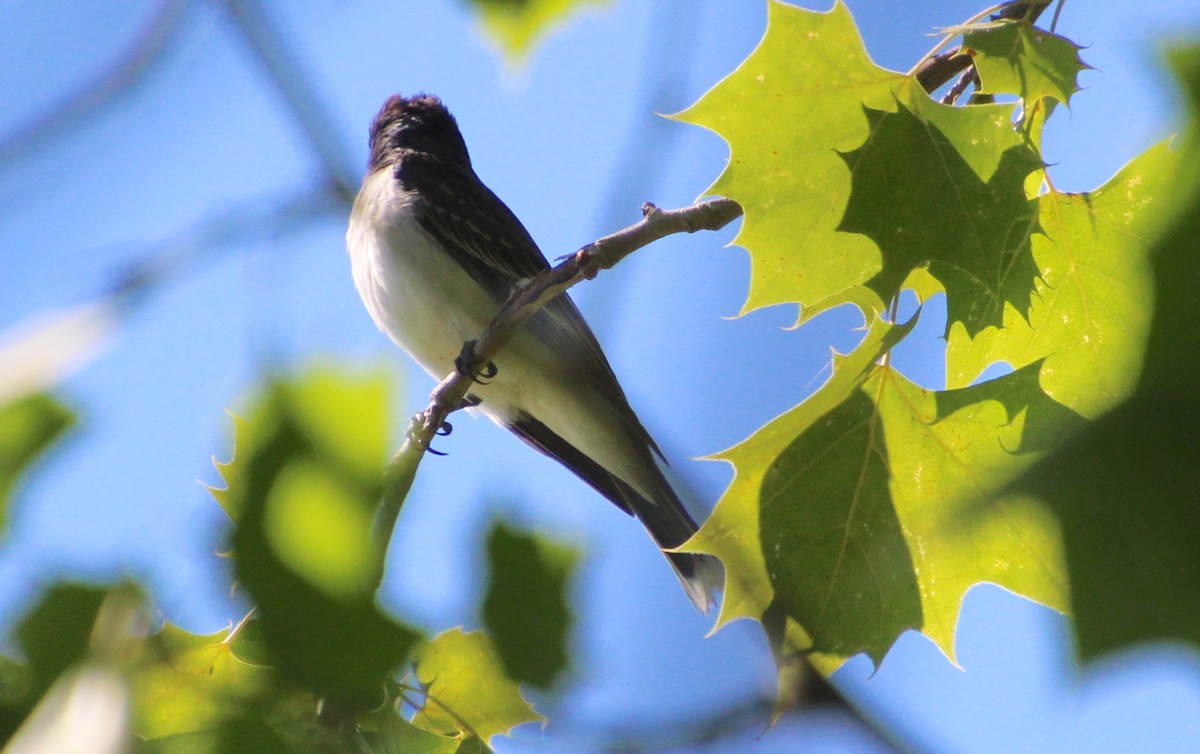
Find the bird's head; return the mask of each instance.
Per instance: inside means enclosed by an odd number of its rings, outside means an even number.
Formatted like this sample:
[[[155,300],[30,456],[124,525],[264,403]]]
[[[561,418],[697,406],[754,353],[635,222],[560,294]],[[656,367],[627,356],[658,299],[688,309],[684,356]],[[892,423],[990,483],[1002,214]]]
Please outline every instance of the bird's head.
[[[418,94],[408,98],[396,94],[388,98],[372,123],[370,131],[371,152],[370,170],[393,163],[406,151],[419,152],[454,161],[462,161],[469,166],[470,160],[466,146],[453,116],[435,95]]]

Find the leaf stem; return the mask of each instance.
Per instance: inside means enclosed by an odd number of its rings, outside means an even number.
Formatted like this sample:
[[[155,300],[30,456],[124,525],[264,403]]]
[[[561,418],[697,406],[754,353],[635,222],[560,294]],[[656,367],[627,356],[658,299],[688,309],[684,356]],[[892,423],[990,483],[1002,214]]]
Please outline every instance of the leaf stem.
[[[398,685],[402,692],[414,692],[422,695],[426,703],[432,702],[449,716],[462,731],[482,741],[484,740],[473,727],[445,703],[427,690],[415,688],[405,683],[399,683]],[[416,710],[418,715],[422,713],[424,705],[419,707],[406,697],[401,697]]]

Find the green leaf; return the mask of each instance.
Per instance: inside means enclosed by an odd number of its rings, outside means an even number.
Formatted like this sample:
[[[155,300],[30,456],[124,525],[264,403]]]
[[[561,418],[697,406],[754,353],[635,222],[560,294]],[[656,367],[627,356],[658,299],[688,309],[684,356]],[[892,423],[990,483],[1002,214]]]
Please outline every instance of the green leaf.
[[[994,362],[1002,361],[1017,369],[1043,359],[1042,386],[1052,398],[1091,418],[1128,395],[1138,376],[1150,317],[1151,278],[1148,254],[1152,238],[1162,232],[1163,210],[1176,159],[1163,143],[1130,162],[1101,188],[1084,194],[1047,193],[1040,199],[1039,233],[1033,236],[1033,255],[1039,274],[1027,315],[1008,304],[1000,327],[989,327],[971,338],[961,324],[950,326],[947,353],[947,382],[950,387],[966,386]]]
[[[1080,46],[1065,38],[1036,27],[1027,21],[1017,20],[997,24],[965,33],[963,45],[973,52],[974,61],[981,80],[980,94],[1014,94],[1031,104],[1040,99],[1050,98],[1068,105],[1070,96],[1079,90],[1076,75],[1089,67],[1079,57]]]
[[[156,739],[182,733],[214,729],[227,717],[234,717],[248,700],[271,686],[272,676],[268,669],[248,663],[233,655],[230,631],[207,635],[195,635],[169,624],[147,639],[144,664],[138,669],[136,677],[134,707],[137,715],[132,729],[143,738]]]
[[[47,394],[32,394],[0,406],[0,533],[5,529],[10,498],[19,477],[36,457],[43,452],[76,421],[75,414]]]
[[[876,322],[862,345],[838,364],[830,381],[811,398],[720,457],[735,464],[735,480],[689,548],[713,553],[724,561],[730,577],[720,623],[742,616],[759,617],[774,605],[798,622],[809,639],[815,663],[827,673],[853,654],[865,651],[877,664],[902,631],[918,628],[953,659],[954,632],[963,595],[974,584],[988,580],[1056,608],[1066,601],[1058,538],[1050,515],[1026,499],[1015,497],[982,512],[976,502],[992,495],[1062,436],[1079,427],[1080,417],[1045,397],[1038,383],[1038,365],[975,387],[942,392],[923,390],[877,360],[905,331]]]
[[[753,53],[734,71],[677,118],[709,128],[729,142],[732,157],[723,173],[705,193],[725,195],[738,201],[745,213],[744,222],[735,242],[749,250],[752,262],[750,288],[743,312],[774,304],[797,302],[808,308],[869,279],[881,266],[879,250],[864,237],[836,233],[850,193],[850,176],[838,153],[859,148],[869,135],[863,105],[886,111],[895,102],[899,92],[911,86],[902,75],[878,68],[868,57],[848,9],[840,1],[827,13],[815,13],[773,0],[769,3],[767,32]]]
[[[348,751],[359,751],[352,741],[317,723],[312,713],[303,718],[299,716],[283,719],[256,702],[249,702],[241,707],[232,709],[213,728],[144,741],[134,750],[140,754],[242,754],[246,752],[270,752],[274,754],[341,754]],[[309,709],[316,709],[314,701]]]
[[[389,709],[384,715],[378,715],[378,725],[376,730],[369,731],[364,734],[367,744],[365,751],[375,754],[409,754],[418,752],[422,754],[455,754],[460,751],[465,742],[460,738],[440,735],[423,729],[405,720]],[[480,751],[487,751],[486,747]]]
[[[579,558],[574,550],[541,537],[517,532],[498,522],[493,525],[488,540],[489,582],[483,608],[483,620],[507,675],[518,682],[527,682],[543,688],[549,687],[568,664],[567,638],[573,619],[565,598],[568,584]]]
[[[388,388],[396,381],[384,370],[352,377],[331,367],[315,367],[298,380],[276,380],[249,410],[245,420],[235,417],[235,445],[242,456],[255,452],[261,445],[272,442],[280,414],[285,414],[304,437],[305,443],[314,454],[340,469],[363,485],[376,484],[389,451],[389,429],[387,418],[392,414]],[[238,520],[243,491],[238,486],[246,466],[233,461],[216,464],[228,488],[210,490],[232,520]]]
[[[570,16],[589,6],[603,6],[609,4],[609,0],[469,0],[485,32],[500,48],[511,62],[519,63],[527,59],[535,44],[557,27],[565,23]]]
[[[47,589],[38,602],[21,620],[15,630],[15,640],[25,661],[22,665],[0,657],[0,740],[7,740],[28,716],[38,702],[58,679],[88,656],[90,637],[107,590],[102,587],[60,582]]]
[[[746,217],[736,242],[751,252],[753,278],[744,311],[773,304],[799,302],[803,310],[820,310],[854,297],[853,287],[866,284],[884,303],[897,293],[910,275],[927,270],[946,289],[951,320],[965,322],[971,332],[999,320],[1005,300],[1026,307],[1035,274],[1027,241],[1037,215],[1024,194],[1024,180],[1041,162],[1012,127],[1010,106],[945,107],[931,101],[913,78],[879,68],[870,60],[848,10],[839,1],[829,13],[816,13],[772,0],[769,7],[767,32],[757,49],[733,72],[679,117],[718,132],[731,145],[730,163],[708,192],[727,195],[742,205]]]
[[[971,335],[988,325],[999,325],[1006,302],[1026,315],[1036,275],[1029,237],[1036,227],[1036,207],[1026,198],[1025,181],[1041,162],[1011,128],[1007,106],[949,108],[934,104],[922,96],[914,101],[919,108],[912,110],[899,102],[891,112],[863,108],[872,134],[862,147],[841,154],[852,174],[852,191],[838,230],[869,236],[883,253],[882,269],[866,283],[885,301],[895,296],[913,271],[925,266],[946,292],[948,324],[961,323]]]
[[[38,604],[19,623],[14,634],[27,663],[24,669],[4,662],[6,688],[0,718],[0,740],[9,740],[7,751],[93,750],[99,752],[118,752],[127,750],[129,694],[127,671],[130,660],[139,654],[146,615],[144,597],[136,587],[124,581],[107,588],[60,581],[46,590]]]
[[[48,588],[38,603],[21,621],[16,630],[16,636],[24,657],[36,680],[37,696],[42,693],[69,668],[79,663],[88,655],[90,639],[101,607],[109,591],[107,587],[70,583],[58,583]]]
[[[895,327],[877,318],[862,343],[848,356],[837,358],[833,375],[821,389],[802,404],[769,423],[738,445],[712,457],[731,463],[736,471],[734,479],[699,532],[679,550],[708,553],[719,557],[726,570],[727,578],[717,626],[739,618],[759,618],[775,598],[760,538],[760,491],[771,460],[776,457],[801,433],[845,401],[857,390],[877,360],[910,330],[909,326]]]
[[[465,633],[459,629],[450,629],[418,647],[414,654],[417,679],[426,690],[426,701],[412,722],[434,733],[451,734],[458,732],[487,742],[493,735],[507,732],[512,728],[523,723],[544,720],[522,696],[517,684],[505,675],[501,661],[490,639],[482,632]]]
[[[359,709],[379,704],[385,679],[403,662],[419,634],[382,613],[373,602],[380,553],[370,525],[380,499],[386,443],[385,375],[352,378],[327,370],[315,370],[299,379],[274,381],[249,412],[250,419],[237,425],[236,459],[220,468],[229,488],[217,494],[236,524],[231,536],[238,579],[257,605],[262,642],[274,668],[337,704]]]
[[[1175,62],[1191,98],[1191,136],[1179,159],[1180,171],[1171,178],[1175,201],[1159,203],[1150,214],[1165,213],[1172,220],[1150,251],[1154,295],[1142,296],[1143,308],[1154,300],[1143,373],[1131,397],[1034,467],[1013,488],[1044,500],[1060,518],[1072,588],[1071,599],[1080,652],[1086,660],[1144,641],[1168,639],[1200,644],[1200,560],[1197,556],[1196,533],[1200,531],[1200,441],[1200,299],[1200,269],[1197,265],[1196,241],[1200,236],[1200,46],[1176,53]],[[1130,256],[1140,257],[1142,240],[1129,239]]]

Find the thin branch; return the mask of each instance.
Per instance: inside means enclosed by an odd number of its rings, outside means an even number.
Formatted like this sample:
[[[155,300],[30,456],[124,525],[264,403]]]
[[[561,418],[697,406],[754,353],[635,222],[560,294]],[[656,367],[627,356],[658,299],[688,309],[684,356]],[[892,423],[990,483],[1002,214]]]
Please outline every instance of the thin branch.
[[[97,75],[64,96],[20,127],[0,140],[0,165],[8,167],[25,156],[38,152],[37,146],[60,136],[65,131],[93,121],[90,114],[109,104],[119,96],[130,92],[145,76],[165,52],[181,28],[189,2],[185,0],[167,0],[159,5],[145,26],[141,28],[129,47]]]
[[[377,544],[376,585],[382,583],[387,551],[395,523],[422,457],[449,414],[463,406],[468,392],[474,381],[468,374],[479,374],[522,325],[548,302],[583,280],[593,278],[602,270],[611,268],[631,253],[665,236],[677,233],[720,229],[742,215],[742,208],[731,199],[720,197],[703,201],[689,207],[672,210],[662,210],[649,203],[642,206],[643,218],[638,223],[589,244],[515,289],[489,326],[477,340],[464,345],[462,371],[453,371],[434,389],[428,407],[413,417],[406,440],[389,465],[385,478],[385,490],[375,522],[374,536]]]
[[[945,36],[939,44],[922,58],[910,72],[926,92],[931,93],[947,83],[957,75],[973,67],[973,59],[963,53],[961,46],[944,51],[940,50],[966,26],[989,14],[992,21],[1009,20],[1024,20],[1034,23],[1050,4],[1052,0],[1012,0],[997,6],[993,6],[977,14],[967,21],[953,28],[955,32]]]
[[[332,119],[316,92],[316,87],[305,73],[306,68],[293,52],[286,37],[282,35],[257,0],[225,0],[224,4],[240,30],[295,117],[328,178],[346,205],[351,202],[357,190],[358,178]]]
[[[602,270],[611,268],[631,253],[668,235],[683,232],[691,233],[701,230],[718,230],[742,215],[742,208],[732,199],[721,197],[704,201],[683,209],[663,210],[649,203],[642,205],[643,218],[638,223],[595,241],[515,290],[483,335],[475,342],[464,367],[467,372],[476,373],[489,363],[520,326],[548,302],[583,280],[593,278]],[[426,414],[425,434],[427,441],[439,427],[447,415],[461,404],[473,379],[455,371],[434,390],[432,406],[437,411]]]
[[[948,29],[943,29],[940,35],[942,39],[914,65],[908,74],[915,76],[925,67],[928,61],[944,57],[947,53],[941,53],[942,49],[948,45],[955,37],[961,35],[962,29],[975,23],[985,16],[999,10],[1003,9],[1005,3],[999,3],[977,13],[962,23]],[[958,48],[948,52],[951,56],[958,53]],[[949,80],[950,76],[946,76],[942,83]],[[1012,0],[1016,2],[1024,2],[1024,0]]]
[[[956,75],[974,66],[970,56],[962,54],[961,47],[956,47],[927,58],[914,69],[913,74],[918,82],[926,92],[931,93],[937,90]]]
[[[978,73],[972,64],[968,69],[963,72],[955,83],[940,100],[941,104],[948,105],[953,105],[966,90],[970,85],[975,84],[978,88]]]
[[[138,260],[130,264],[117,274],[110,292],[121,304],[136,303],[145,294],[196,263],[213,258],[220,251],[259,238],[265,241],[275,241],[306,228],[312,223],[335,215],[343,209],[339,199],[326,187],[304,188],[295,194],[264,202],[256,202],[230,207],[201,220],[172,237],[151,245],[138,254]]]

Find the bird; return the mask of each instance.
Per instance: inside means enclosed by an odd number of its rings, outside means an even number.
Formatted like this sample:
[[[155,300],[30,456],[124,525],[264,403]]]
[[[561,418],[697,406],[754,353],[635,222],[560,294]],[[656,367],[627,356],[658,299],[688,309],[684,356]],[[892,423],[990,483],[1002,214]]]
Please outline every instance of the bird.
[[[346,237],[354,284],[376,326],[437,380],[454,369],[465,342],[480,336],[513,290],[550,266],[519,218],[477,177],[457,121],[438,97],[424,93],[405,98],[397,94],[387,98],[370,125],[368,168],[352,208]],[[495,356],[486,379],[474,383],[468,399],[478,410],[538,451],[558,461],[621,510],[639,519],[661,550],[682,545],[698,528],[659,466],[664,456],[632,409],[600,345],[573,301],[562,293],[533,315]],[[723,575],[718,559],[704,554],[664,552],[693,604],[703,613],[711,609]]]

